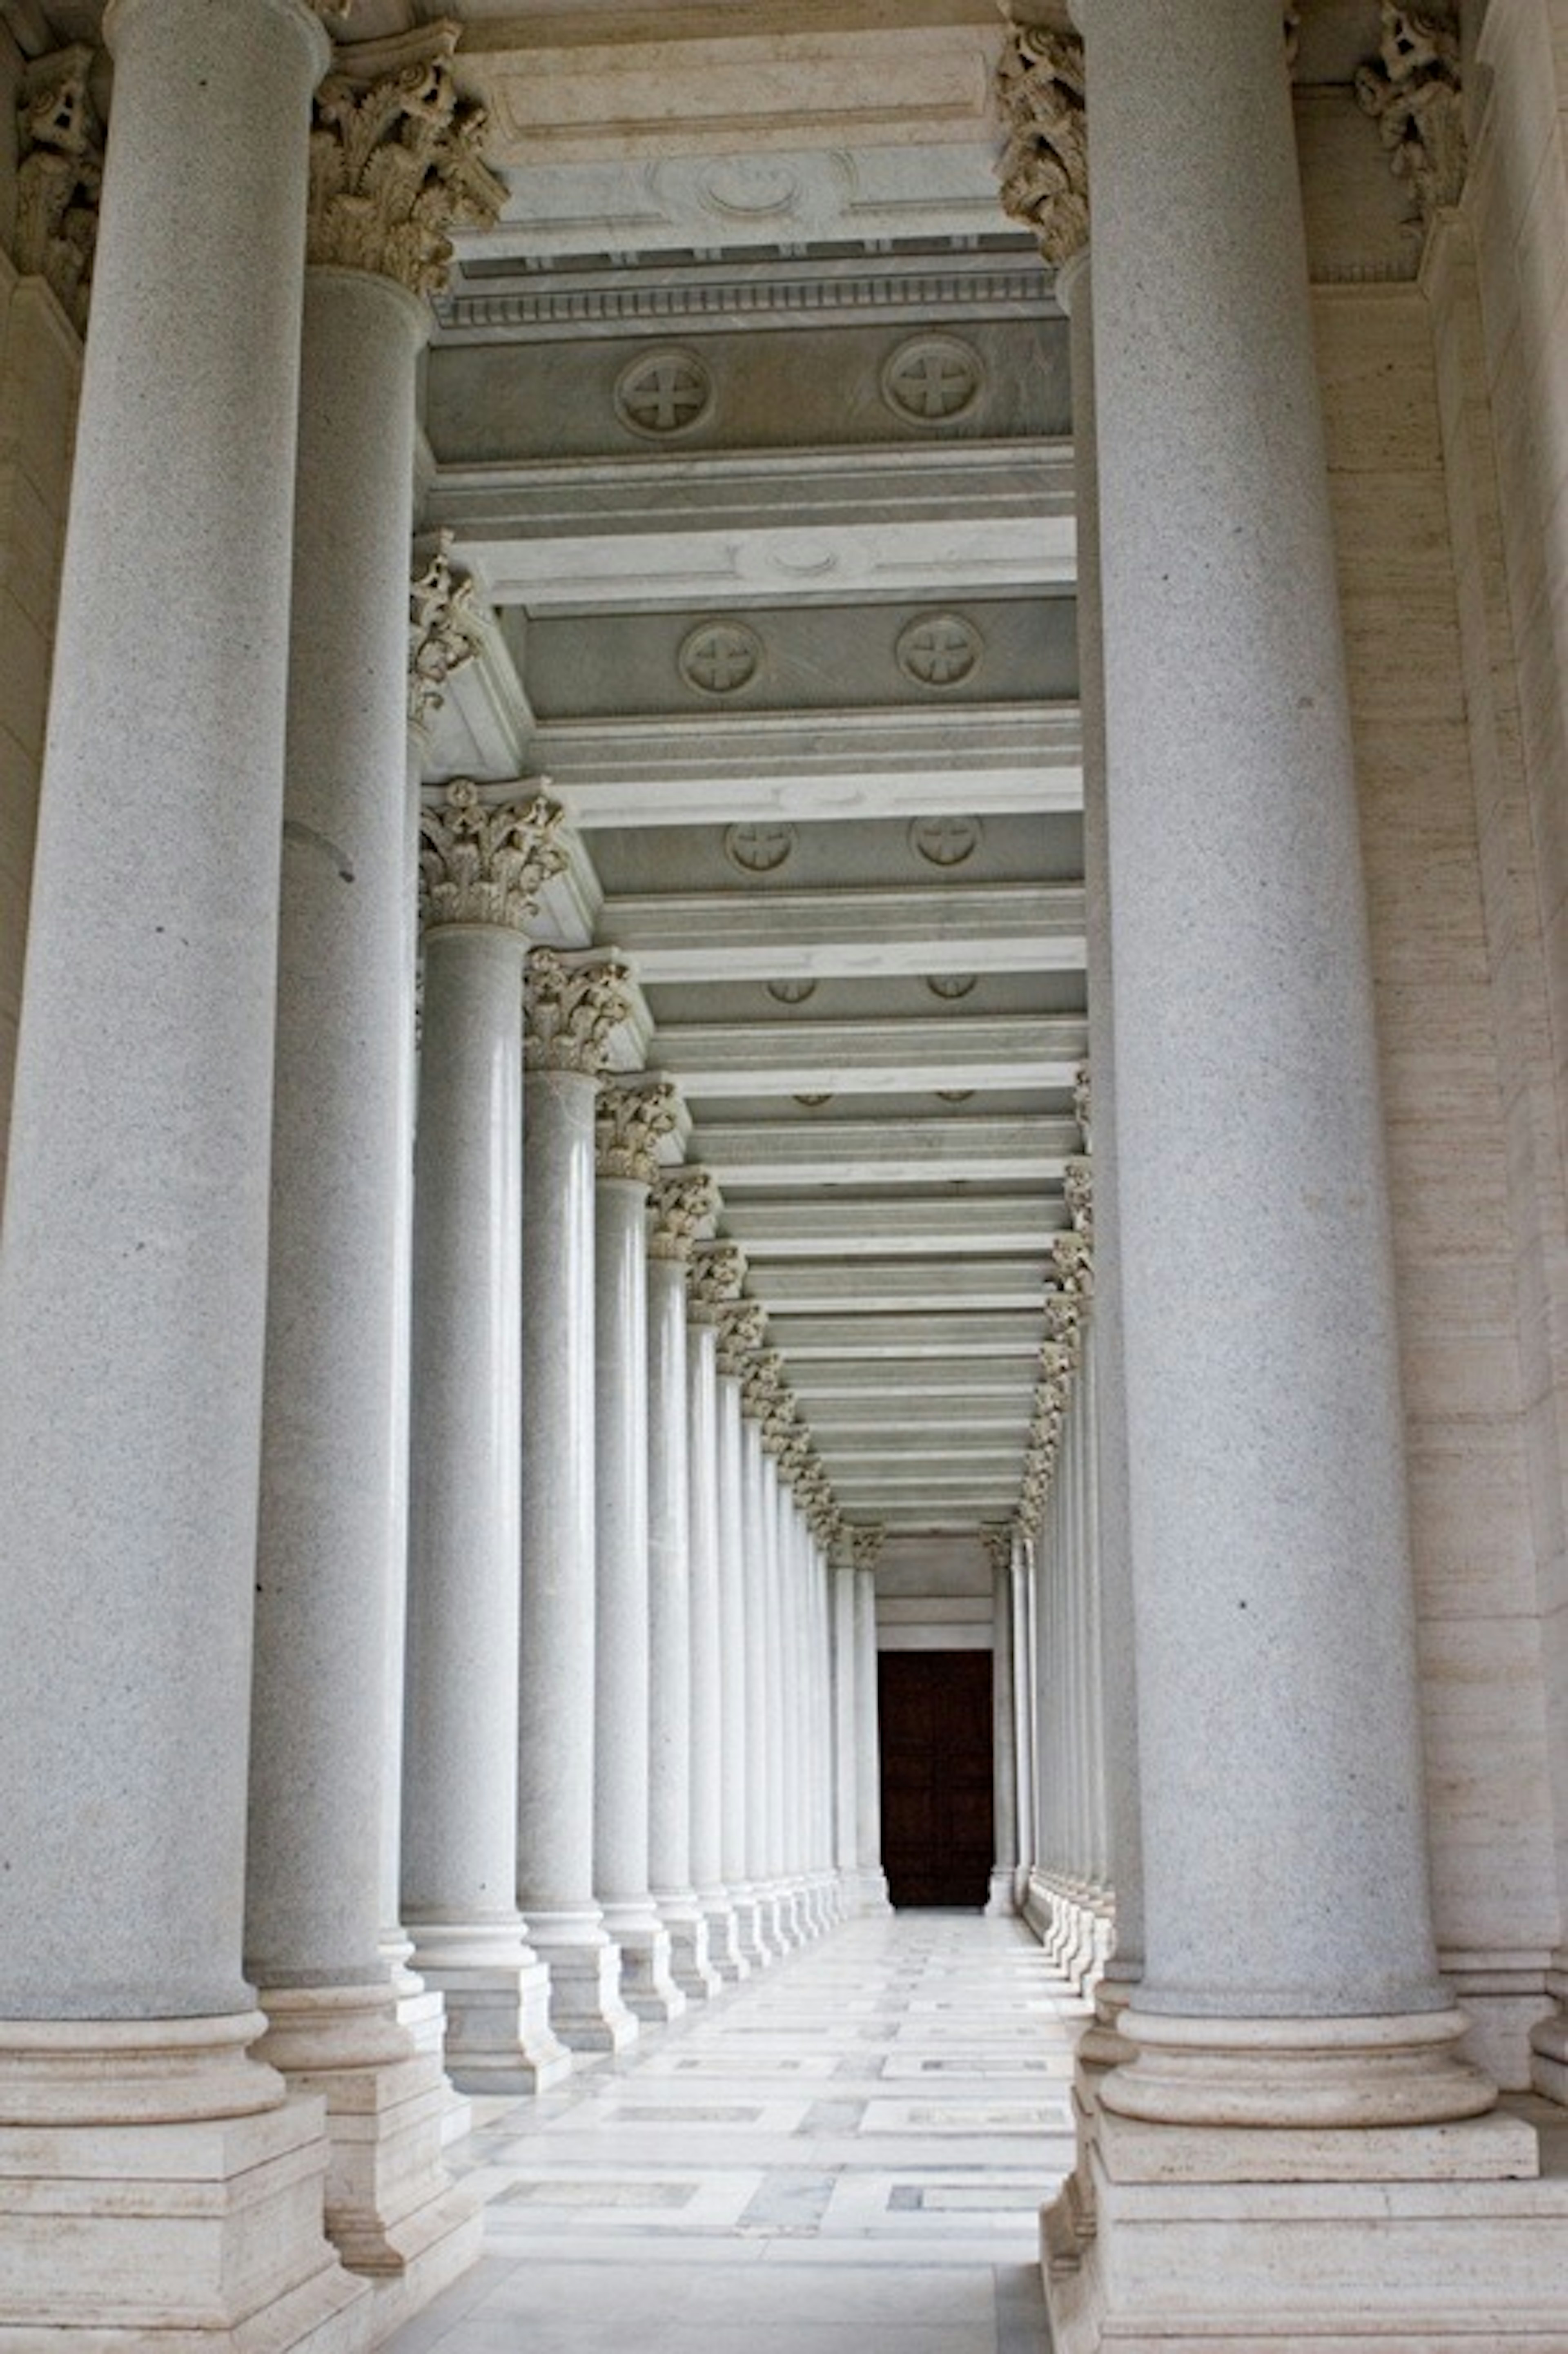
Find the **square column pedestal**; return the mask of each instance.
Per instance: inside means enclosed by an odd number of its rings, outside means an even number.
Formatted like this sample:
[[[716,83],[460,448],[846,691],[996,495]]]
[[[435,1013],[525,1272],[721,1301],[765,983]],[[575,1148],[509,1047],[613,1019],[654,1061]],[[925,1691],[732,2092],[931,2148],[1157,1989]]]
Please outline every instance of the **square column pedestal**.
[[[1042,2219],[1042,2260],[1055,2354],[1425,2354],[1464,2349],[1470,2354],[1568,2354],[1568,2313],[1562,2263],[1568,2213],[1568,2176],[1542,2171],[1536,2131],[1527,2117],[1507,2108],[1447,2126],[1321,2129],[1152,2125],[1113,2114],[1095,2098],[1097,2069],[1080,2073],[1080,2165]]]
[[[246,2057],[244,2046],[265,2024],[258,2015],[157,2022],[6,2022],[0,2026],[0,2347],[8,2354],[206,2354],[364,2353],[380,2334],[371,2286],[344,2269],[322,2228],[327,2149],[321,2101],[288,2097],[280,2077]]]

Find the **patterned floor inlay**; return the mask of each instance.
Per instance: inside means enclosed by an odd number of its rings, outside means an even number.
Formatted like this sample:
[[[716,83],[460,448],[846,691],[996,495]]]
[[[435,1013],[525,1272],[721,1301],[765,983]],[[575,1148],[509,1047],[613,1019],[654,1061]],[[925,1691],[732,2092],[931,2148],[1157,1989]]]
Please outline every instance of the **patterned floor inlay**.
[[[489,2200],[482,2263],[388,2343],[387,2354],[707,2354],[716,2338],[756,2354],[1044,2354],[1047,2343],[1037,2266],[1037,2211],[1071,2164],[1070,2054],[1084,2012],[1020,1924],[955,1914],[911,1914],[851,1925],[612,2059],[588,2062],[565,2085],[534,2103],[476,2102],[476,2129],[452,2158]]]

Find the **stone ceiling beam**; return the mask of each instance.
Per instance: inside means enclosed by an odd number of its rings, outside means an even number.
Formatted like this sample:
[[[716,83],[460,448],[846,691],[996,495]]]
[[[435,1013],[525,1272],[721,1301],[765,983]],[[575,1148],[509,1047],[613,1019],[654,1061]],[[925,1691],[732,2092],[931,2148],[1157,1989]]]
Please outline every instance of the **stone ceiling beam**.
[[[852,1309],[840,1315],[800,1316],[782,1314],[769,1318],[769,1341],[782,1352],[789,1367],[792,1385],[800,1388],[795,1373],[811,1360],[833,1359],[865,1364],[886,1358],[905,1364],[924,1356],[949,1361],[973,1357],[1032,1361],[1042,1343],[1042,1316],[1038,1308],[1017,1311],[935,1312],[928,1314],[862,1314]]]
[[[880,1022],[830,1021],[671,1024],[657,1032],[652,1059],[669,1069],[692,1100],[831,1092],[836,1095],[911,1094],[928,1089],[1070,1091],[1086,1049],[1086,1026],[1080,1019],[1029,1015],[971,1017],[953,1014]]]
[[[913,1398],[948,1401],[960,1407],[1008,1402],[1027,1420],[1033,1402],[1036,1378],[1034,1366],[1006,1359],[960,1359],[943,1356],[926,1359],[912,1357],[902,1362],[803,1361],[792,1384],[809,1419],[830,1414],[837,1403],[863,1405],[869,1398],[883,1406],[895,1397],[902,1405]]]
[[[767,1302],[770,1317],[833,1313],[852,1293],[856,1313],[898,1313],[918,1309],[987,1310],[1029,1310],[1039,1315],[1045,1292],[1047,1269],[1044,1253],[1033,1259],[1007,1260],[968,1257],[949,1261],[879,1263],[857,1259],[850,1267],[829,1261],[774,1266],[761,1282],[753,1278],[752,1288]]]
[[[1082,719],[1075,703],[966,705],[958,727],[952,707],[543,722],[535,730],[531,756],[577,827],[585,830],[747,822],[776,819],[801,822],[1082,811]]]
[[[643,984],[773,979],[1081,970],[1086,960],[1084,895],[1081,884],[948,884],[937,886],[719,892],[609,896],[599,914],[602,935],[632,959]],[[1063,1023],[1052,1036],[1062,1055],[1081,1056],[1086,1046],[1086,1023]]]
[[[768,1186],[796,1188],[812,1185],[915,1185],[934,1182],[1060,1182],[1068,1159],[1081,1150],[1081,1133],[1075,1120],[1019,1115],[992,1118],[832,1119],[700,1124],[694,1134],[693,1156],[712,1170],[724,1193]]]
[[[1062,1199],[1044,1192],[997,1198],[971,1199],[961,1195],[907,1200],[844,1201],[833,1191],[807,1200],[785,1202],[737,1202],[726,1205],[726,1234],[743,1244],[753,1264],[817,1258],[931,1254],[974,1256],[1040,1252],[1067,1222]]]

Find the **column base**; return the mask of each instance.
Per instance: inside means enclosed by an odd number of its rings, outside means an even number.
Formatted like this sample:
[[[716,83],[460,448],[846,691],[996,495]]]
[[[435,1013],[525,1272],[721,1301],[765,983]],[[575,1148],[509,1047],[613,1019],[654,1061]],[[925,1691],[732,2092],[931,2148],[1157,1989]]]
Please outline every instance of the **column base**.
[[[800,1874],[787,1877],[779,1885],[779,1896],[780,1930],[793,1949],[811,1941],[816,1933],[810,1915],[805,1882]]]
[[[294,2094],[324,2100],[328,2152],[325,2200],[326,2230],[346,2265],[376,2285],[376,2334],[388,2335],[464,2272],[478,2256],[482,2217],[478,2200],[449,2177],[442,2158],[442,2118],[448,2090],[439,2063],[419,2052],[396,2020],[396,1991],[385,1984],[263,1990],[268,2026],[256,2055],[278,2069]]]
[[[620,1954],[620,1994],[623,2003],[641,2023],[663,2025],[685,2013],[687,1998],[673,1978],[671,1935],[648,1904],[619,1904],[608,1900],[602,1906],[607,1932],[614,1940]]]
[[[1017,1910],[1014,1890],[1014,1874],[1011,1868],[999,1866],[992,1871],[989,1885],[988,1900],[984,1909],[984,1917],[1015,1917]]]
[[[705,1892],[699,1899],[707,1928],[709,1965],[724,1984],[731,1986],[749,1977],[752,1967],[743,1951],[736,1912],[726,1891],[710,1894]]]
[[[123,2354],[130,2345],[149,2354],[366,2354],[377,2322],[371,2287],[344,2270],[321,2226],[328,2153],[320,2103],[291,2101],[282,2079],[245,2054],[266,2023],[258,2013],[170,2021],[0,2022],[0,2347],[8,2354],[36,2354],[44,2343],[64,2354]]]
[[[524,1937],[520,1924],[455,1923],[417,1925],[415,1953],[426,1980],[443,1997],[447,2021],[445,2055],[448,2076],[461,2093],[479,2095],[532,2094],[548,2090],[569,2075],[573,2059],[550,2028],[550,1972]]]
[[[1535,2133],[1522,2117],[1502,2111],[1447,2126],[1308,2130],[1149,2126],[1117,2115],[1103,2105],[1090,2160],[1089,2197],[1075,2183],[1043,2218],[1045,2293],[1057,2354],[1544,2354],[1568,2350],[1560,2285],[1568,2256],[1568,2178],[1540,2178]]]
[[[753,1971],[768,1967],[776,1957],[774,1948],[768,1943],[763,1918],[763,1899],[755,1883],[744,1883],[733,1891],[738,1949]]]
[[[671,1946],[671,1973],[690,2006],[706,2002],[721,1988],[723,1981],[712,1963],[708,1949],[708,1927],[705,1916],[698,1910],[694,1893],[656,1900],[659,1916],[669,1935]]]
[[[621,1998],[620,1951],[603,1931],[597,1908],[592,1914],[533,1912],[528,1914],[530,1943],[549,1971],[549,2023],[556,2038],[572,2052],[620,2052],[638,2040],[639,2021]]]
[[[398,2024],[408,2031],[418,2052],[434,2059],[442,2071],[447,2087],[441,2119],[441,2141],[446,2147],[464,2138],[472,2128],[471,2105],[456,2085],[446,2065],[448,2020],[446,2005],[440,1988],[429,1986],[408,1961],[413,1951],[411,1942],[404,1946],[390,1975],[397,1997],[396,2016]]]
[[[857,1875],[858,1886],[858,1912],[861,1915],[891,1914],[893,1910],[885,1871],[879,1865],[861,1868]]]

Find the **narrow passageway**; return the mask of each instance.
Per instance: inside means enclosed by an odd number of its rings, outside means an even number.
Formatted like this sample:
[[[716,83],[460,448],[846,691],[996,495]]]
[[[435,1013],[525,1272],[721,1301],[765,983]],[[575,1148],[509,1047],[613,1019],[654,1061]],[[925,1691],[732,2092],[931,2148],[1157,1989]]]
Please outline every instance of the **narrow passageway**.
[[[489,2197],[484,2254],[477,2268],[388,2343],[398,2354],[701,2354],[743,2343],[748,2354],[1039,2354],[1044,2333],[1037,2267],[1037,2209],[1071,2165],[1070,2055],[1083,2009],[1020,1923],[966,1914],[916,1913],[852,1923],[613,2061],[596,2062],[555,2093],[527,2103],[478,2103],[475,2132],[456,2154]]]

